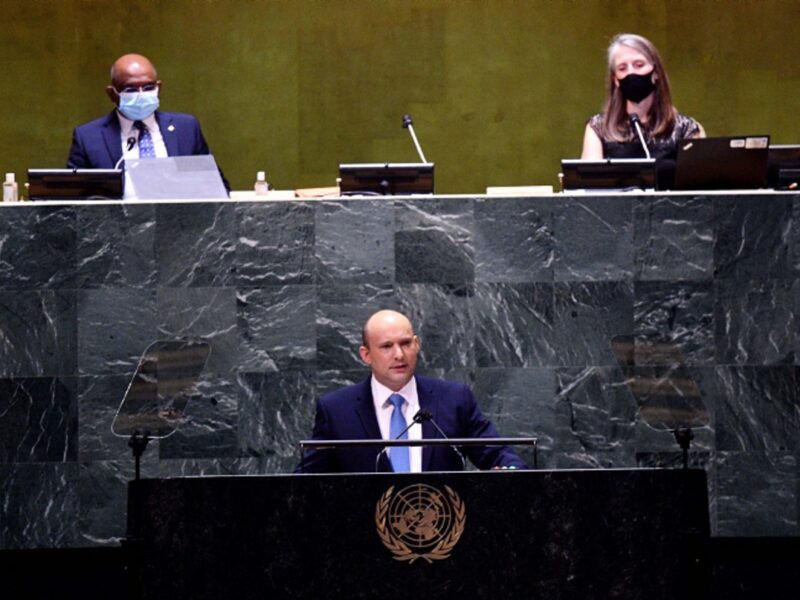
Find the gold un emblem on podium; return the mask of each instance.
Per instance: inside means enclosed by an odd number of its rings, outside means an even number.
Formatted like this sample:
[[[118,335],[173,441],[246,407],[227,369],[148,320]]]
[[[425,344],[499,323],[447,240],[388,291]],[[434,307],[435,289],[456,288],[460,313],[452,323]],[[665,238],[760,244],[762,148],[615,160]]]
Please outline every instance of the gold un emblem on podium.
[[[432,486],[421,484],[416,484],[405,487],[394,494],[394,485],[388,488],[376,505],[375,519],[378,535],[385,546],[393,553],[396,560],[406,561],[410,564],[421,557],[429,563],[448,558],[464,531],[466,518],[464,503],[453,489],[445,485],[443,492]]]

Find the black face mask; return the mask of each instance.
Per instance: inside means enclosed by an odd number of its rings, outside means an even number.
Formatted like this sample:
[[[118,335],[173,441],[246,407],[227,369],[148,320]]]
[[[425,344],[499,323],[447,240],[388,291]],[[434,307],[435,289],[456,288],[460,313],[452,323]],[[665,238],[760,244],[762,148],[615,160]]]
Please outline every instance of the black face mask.
[[[654,91],[655,85],[652,80],[653,70],[650,73],[642,75],[632,73],[619,81],[620,90],[624,98],[629,101],[636,103],[640,102]]]

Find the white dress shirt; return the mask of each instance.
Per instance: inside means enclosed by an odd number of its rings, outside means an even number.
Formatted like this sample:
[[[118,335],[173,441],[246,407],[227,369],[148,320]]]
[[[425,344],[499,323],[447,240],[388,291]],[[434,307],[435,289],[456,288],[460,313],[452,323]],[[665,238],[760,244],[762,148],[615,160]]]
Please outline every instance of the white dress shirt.
[[[139,159],[139,149],[138,142],[139,132],[134,126],[134,122],[126,117],[118,110],[117,115],[120,125],[120,140],[123,160]],[[145,125],[150,133],[153,143],[156,158],[166,158],[168,155],[164,140],[154,113],[142,121]],[[126,169],[125,180],[125,187],[124,198],[131,199],[136,197],[134,189]],[[130,138],[134,138],[138,141],[129,150],[128,146]]]
[[[419,411],[419,403],[416,382],[414,377],[399,391],[395,392],[379,382],[372,375],[371,380],[371,388],[375,410],[382,438],[390,440],[391,418],[394,407],[388,400],[390,395],[397,393],[403,396],[406,401],[403,405],[403,414],[407,424],[411,422],[412,418]],[[422,447],[409,447],[409,464],[411,472],[422,472]],[[408,440],[422,440],[422,425],[416,422],[408,431]],[[392,449],[388,449],[389,455]]]
[[[124,159],[139,159],[138,137],[140,132],[134,127],[134,122],[126,117],[117,110],[117,115],[120,125],[120,141]],[[150,133],[152,139],[156,157],[159,158],[164,158],[168,156],[167,150],[157,121],[154,113],[142,120]],[[137,143],[129,150],[127,149],[128,145],[128,141],[130,137],[137,138]]]

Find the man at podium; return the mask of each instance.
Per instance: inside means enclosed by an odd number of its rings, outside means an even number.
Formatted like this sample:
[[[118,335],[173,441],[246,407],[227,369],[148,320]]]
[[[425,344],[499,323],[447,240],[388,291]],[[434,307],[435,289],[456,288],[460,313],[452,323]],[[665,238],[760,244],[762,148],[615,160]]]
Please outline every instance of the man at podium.
[[[483,416],[470,389],[462,384],[415,375],[420,343],[409,320],[403,314],[390,310],[381,310],[372,315],[365,323],[362,334],[363,344],[359,350],[362,359],[371,369],[371,376],[361,383],[331,392],[318,400],[312,438],[318,440],[487,438],[495,438],[499,436],[491,422]],[[429,447],[404,447],[396,446],[384,451],[379,448],[342,448],[307,451],[295,472],[365,472],[384,471],[407,472],[463,470],[465,461],[462,452],[451,446]],[[482,469],[505,468],[527,468],[524,462],[508,447],[504,446],[464,447],[463,452],[473,464]],[[415,422],[415,415],[422,422]]]

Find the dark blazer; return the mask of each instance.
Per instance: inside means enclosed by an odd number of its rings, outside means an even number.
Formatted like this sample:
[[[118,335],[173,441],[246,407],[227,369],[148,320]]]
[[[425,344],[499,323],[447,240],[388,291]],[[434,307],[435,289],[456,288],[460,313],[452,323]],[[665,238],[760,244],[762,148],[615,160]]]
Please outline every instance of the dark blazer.
[[[115,167],[122,155],[120,135],[122,131],[115,110],[109,114],[74,128],[72,143],[67,162],[67,168],[94,168],[111,169]],[[188,114],[156,111],[155,116],[169,156],[183,156],[211,154],[197,118]],[[230,192],[230,186],[220,170],[225,187]]]
[[[324,396],[318,401],[312,438],[319,440],[365,439],[380,439],[381,435],[371,392],[370,377],[364,382],[337,390]],[[494,426],[483,416],[471,391],[466,385],[415,375],[420,408],[429,410],[434,420],[449,438],[499,437]],[[379,447],[328,450],[308,450],[295,472],[375,472]],[[474,447],[461,450],[480,469],[505,466],[527,468],[524,462],[508,447]],[[446,471],[463,470],[462,461],[451,447],[432,448],[422,447],[422,471]],[[442,438],[431,421],[422,422],[422,437],[428,439]],[[378,465],[379,471],[391,471],[390,464],[384,452]]]

